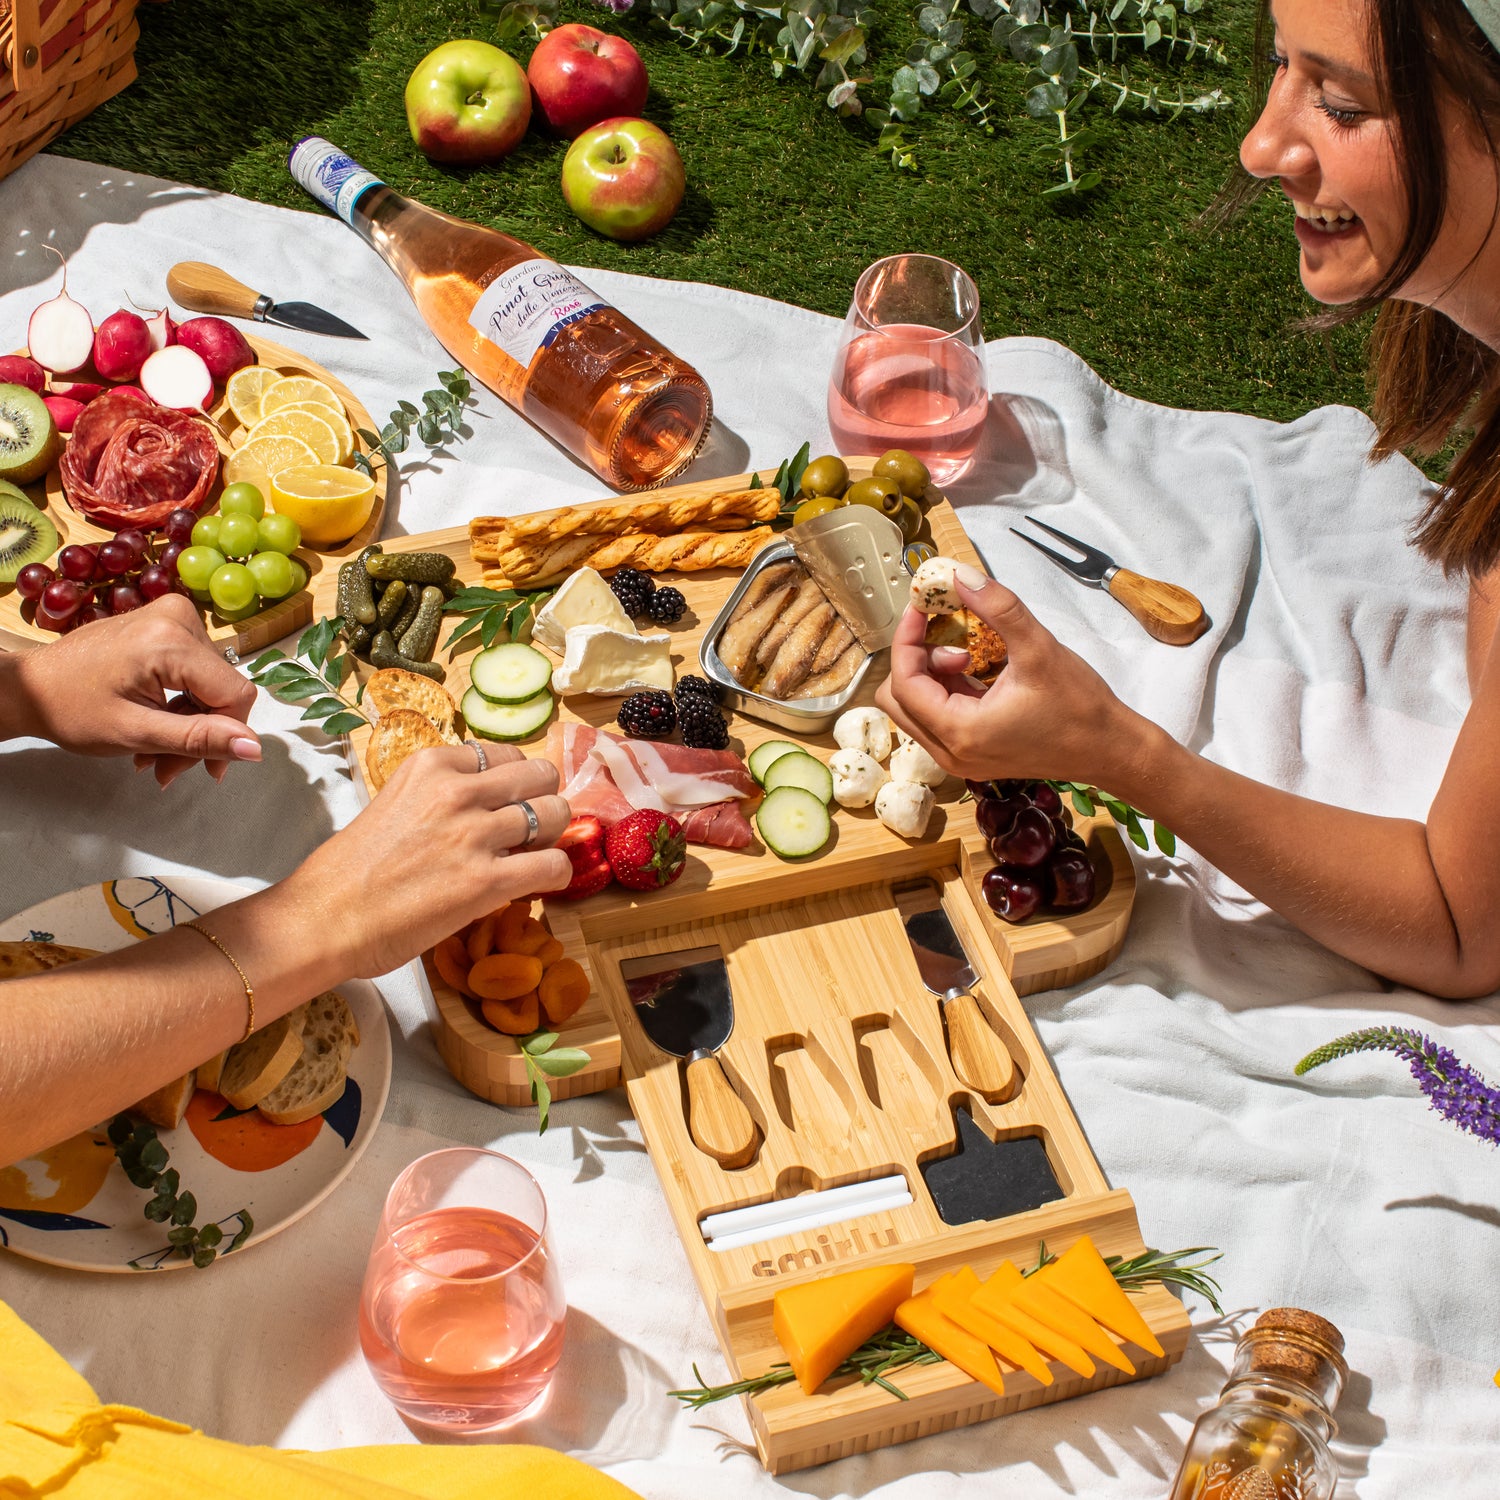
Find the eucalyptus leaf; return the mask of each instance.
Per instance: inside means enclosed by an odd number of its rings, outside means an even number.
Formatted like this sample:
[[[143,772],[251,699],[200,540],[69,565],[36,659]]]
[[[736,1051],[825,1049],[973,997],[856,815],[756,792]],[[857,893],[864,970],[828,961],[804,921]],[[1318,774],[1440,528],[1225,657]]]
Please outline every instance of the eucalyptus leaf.
[[[562,1048],[536,1055],[535,1064],[551,1077],[566,1077],[588,1066],[591,1060],[590,1055],[580,1049]]]
[[[558,1040],[558,1033],[540,1030],[526,1037],[522,1042],[523,1050],[532,1056],[548,1051]]]

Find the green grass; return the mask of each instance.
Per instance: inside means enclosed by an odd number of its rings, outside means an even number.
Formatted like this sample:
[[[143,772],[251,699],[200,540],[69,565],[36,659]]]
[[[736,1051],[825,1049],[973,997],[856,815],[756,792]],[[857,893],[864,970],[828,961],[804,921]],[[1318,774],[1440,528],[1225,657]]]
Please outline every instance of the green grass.
[[[983,76],[997,99],[993,136],[934,102],[912,128],[921,170],[899,172],[875,149],[869,124],[839,121],[805,77],[774,81],[764,58],[724,58],[689,48],[636,13],[618,19],[582,0],[568,0],[562,15],[622,31],[642,50],[653,84],[646,114],[670,130],[688,165],[689,194],[675,222],[650,242],[626,247],[597,236],[570,217],[558,190],[563,144],[534,134],[498,168],[456,172],[430,165],[415,149],[405,124],[401,90],[414,64],[437,43],[460,36],[494,36],[475,0],[184,0],[141,7],[140,80],[54,144],[57,152],[302,209],[311,204],[284,169],[287,145],[302,134],[324,134],[396,188],[438,208],[507,230],[561,261],[721,284],[842,316],[860,269],[882,255],[915,248],[945,255],[968,268],[980,287],[987,335],[1040,334],[1070,345],[1114,385],[1148,400],[1288,419],[1326,402],[1364,403],[1361,331],[1347,328],[1323,342],[1292,330],[1311,305],[1299,287],[1289,208],[1273,193],[1225,231],[1202,231],[1194,221],[1228,176],[1247,115],[1253,0],[1212,0],[1199,24],[1228,45],[1231,65],[1163,69],[1197,87],[1224,86],[1240,107],[1174,122],[1090,110],[1107,137],[1088,160],[1105,171],[1105,187],[1083,200],[1043,200],[1053,128],[1024,116],[1025,69],[978,46]],[[877,0],[870,52],[877,93],[915,39],[916,0]],[[524,64],[530,42],[510,47]]]

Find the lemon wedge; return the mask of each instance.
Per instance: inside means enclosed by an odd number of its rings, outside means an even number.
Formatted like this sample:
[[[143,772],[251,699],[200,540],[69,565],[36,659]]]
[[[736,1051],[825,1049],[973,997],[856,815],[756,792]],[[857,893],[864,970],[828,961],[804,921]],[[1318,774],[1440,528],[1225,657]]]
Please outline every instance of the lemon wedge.
[[[339,445],[338,457],[331,461],[340,464],[347,464],[354,450],[354,432],[344,413],[324,404],[308,402],[280,408],[273,415],[280,415],[291,412],[305,412],[321,419],[333,430]]]
[[[269,491],[274,511],[290,516],[300,527],[303,542],[315,546],[333,545],[352,536],[366,523],[373,509],[376,488],[372,477],[328,463],[283,469],[272,478]]]
[[[292,436],[266,436],[246,443],[231,454],[224,462],[223,479],[225,486],[242,481],[253,483],[265,495],[271,494],[271,480],[281,470],[318,464],[318,454],[304,442]]]
[[[244,367],[232,373],[225,387],[226,400],[234,414],[247,429],[261,418],[261,400],[270,386],[286,378],[280,370],[259,364]]]
[[[338,464],[341,450],[339,438],[330,423],[319,416],[307,411],[281,408],[261,418],[247,433],[247,444],[266,437],[293,437],[305,443],[316,455],[316,462],[324,464]]]
[[[343,403],[328,385],[312,377],[299,375],[282,377],[267,387],[261,397],[261,417],[287,406],[311,402],[329,406],[340,412],[344,411]]]

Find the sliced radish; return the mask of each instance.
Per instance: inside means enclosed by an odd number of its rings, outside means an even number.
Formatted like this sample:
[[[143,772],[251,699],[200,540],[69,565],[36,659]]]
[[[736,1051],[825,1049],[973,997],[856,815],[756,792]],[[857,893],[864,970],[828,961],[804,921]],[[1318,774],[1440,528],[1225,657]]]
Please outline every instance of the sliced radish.
[[[52,416],[58,430],[65,434],[70,433],[78,417],[84,411],[84,403],[69,397],[50,394],[42,397],[43,402]]]
[[[54,380],[51,385],[50,394],[62,397],[66,397],[83,404],[87,404],[103,392],[106,387],[100,383],[89,381],[65,380]]]
[[[46,373],[36,361],[25,356],[7,355],[0,357],[0,383],[11,383],[21,385],[40,395],[45,387]]]
[[[255,363],[256,355],[242,333],[227,321],[214,317],[198,317],[177,324],[177,341],[179,345],[192,349],[203,358],[216,382],[222,382],[237,370]]]
[[[177,342],[177,325],[165,308],[145,318],[151,340],[151,348],[153,352],[173,345]]]
[[[214,383],[207,365],[198,353],[180,344],[152,352],[140,369],[140,384],[149,398],[163,406],[182,411],[204,410],[214,396]]]
[[[94,330],[91,316],[86,308],[68,295],[66,288],[66,264],[65,260],[63,289],[58,296],[37,306],[31,315],[28,327],[29,355],[46,369],[56,373],[66,374],[79,370],[88,362],[93,350]]]
[[[136,313],[122,309],[112,314],[101,323],[95,335],[93,350],[94,368],[107,380],[134,380],[147,357],[153,352],[152,337],[146,321]]]

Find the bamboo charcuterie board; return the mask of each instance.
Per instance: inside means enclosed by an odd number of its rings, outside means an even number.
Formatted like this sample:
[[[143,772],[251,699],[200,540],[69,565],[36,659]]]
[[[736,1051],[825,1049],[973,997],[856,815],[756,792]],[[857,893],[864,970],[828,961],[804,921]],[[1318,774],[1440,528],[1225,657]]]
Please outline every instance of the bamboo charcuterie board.
[[[223,622],[210,611],[204,621],[211,639],[243,655],[258,651],[313,621],[313,600],[324,575],[336,577],[339,564],[380,535],[388,488],[387,467],[381,464],[375,468],[375,500],[369,519],[355,536],[337,546],[319,549],[303,546],[295,554],[310,571],[309,586],[238,622]],[[290,375],[308,375],[325,383],[342,401],[351,427],[373,430],[376,425],[365,408],[342,382],[310,358],[271,341],[245,333],[261,364]],[[26,488],[34,503],[44,509],[59,533],[60,546],[108,540],[114,533],[96,525],[72,508],[64,492],[56,463],[43,479]],[[0,589],[0,649],[25,649],[57,638],[30,621],[23,612],[23,602],[13,588]],[[221,395],[208,412],[215,422],[221,454],[227,456],[242,436],[238,419]],[[215,508],[223,481],[217,481],[202,511],[206,514]]]

